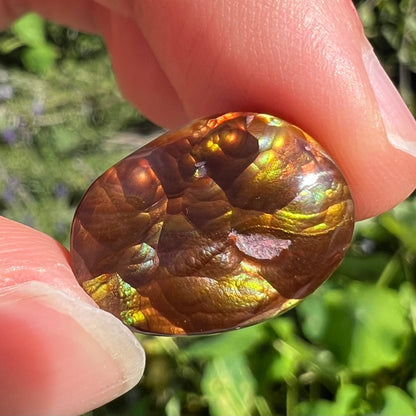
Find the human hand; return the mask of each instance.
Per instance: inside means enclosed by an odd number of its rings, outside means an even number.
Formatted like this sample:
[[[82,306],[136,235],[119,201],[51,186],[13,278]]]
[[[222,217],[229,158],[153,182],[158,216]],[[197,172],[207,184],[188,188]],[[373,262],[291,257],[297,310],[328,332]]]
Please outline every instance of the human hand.
[[[198,1],[188,2],[104,1],[80,0],[64,3],[31,0],[31,7],[43,15],[67,25],[103,34],[123,93],[147,116],[167,127],[177,127],[195,117],[229,111],[255,111],[271,113],[294,123],[309,133],[325,147],[343,171],[351,187],[356,206],[357,220],[379,214],[403,200],[414,188],[415,164],[409,153],[414,150],[415,122],[372,54],[352,5],[347,1],[338,3],[301,1],[257,2],[232,1],[213,3]],[[90,307],[91,303],[76,282],[71,272],[66,252],[48,237],[3,219],[0,225],[0,268],[2,275],[4,315],[1,320],[7,339],[1,344],[0,368],[4,368],[8,400],[0,403],[0,413],[76,414],[98,406],[135,384],[141,376],[143,357],[132,336],[115,318]],[[11,0],[0,4],[2,24],[8,23],[22,11],[28,10],[28,2]],[[18,355],[19,350],[29,339],[32,355],[25,349]],[[16,382],[9,378],[9,374],[16,374]],[[26,394],[33,391],[33,399]]]
[[[0,357],[0,415],[76,415],[97,407],[124,393],[135,385],[141,377],[144,367],[144,352],[134,335],[116,318],[98,309],[78,284],[71,270],[68,251],[57,242],[44,234],[25,226],[0,217]]]

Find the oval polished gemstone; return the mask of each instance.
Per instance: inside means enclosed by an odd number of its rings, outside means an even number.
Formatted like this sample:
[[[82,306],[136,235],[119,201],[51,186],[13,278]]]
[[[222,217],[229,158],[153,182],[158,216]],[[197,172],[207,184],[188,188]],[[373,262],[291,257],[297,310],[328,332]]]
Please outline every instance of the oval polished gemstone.
[[[75,275],[85,290],[100,307],[116,315],[127,325],[146,333],[174,335],[211,333],[247,326],[279,314],[292,307],[322,284],[341,261],[351,240],[353,229],[353,204],[347,184],[335,164],[318,143],[297,127],[270,115],[251,113],[229,113],[224,115],[200,119],[179,130],[165,134],[130,155],[109,169],[93,183],[81,201],[74,217],[71,240],[71,253]]]

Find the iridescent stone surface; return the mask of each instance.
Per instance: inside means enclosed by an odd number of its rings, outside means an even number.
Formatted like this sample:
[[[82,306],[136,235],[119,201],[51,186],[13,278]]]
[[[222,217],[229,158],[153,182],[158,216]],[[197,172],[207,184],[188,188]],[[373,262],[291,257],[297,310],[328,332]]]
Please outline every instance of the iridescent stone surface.
[[[86,291],[100,307],[114,314],[126,324],[142,332],[171,335],[211,333],[246,326],[279,314],[292,307],[322,284],[341,261],[350,242],[353,230],[353,204],[347,184],[332,160],[315,141],[300,129],[273,116],[253,113],[229,113],[224,115],[201,119],[177,131],[167,133],[127,157],[109,169],[92,184],[79,205],[74,219],[71,240],[71,251],[75,275]]]

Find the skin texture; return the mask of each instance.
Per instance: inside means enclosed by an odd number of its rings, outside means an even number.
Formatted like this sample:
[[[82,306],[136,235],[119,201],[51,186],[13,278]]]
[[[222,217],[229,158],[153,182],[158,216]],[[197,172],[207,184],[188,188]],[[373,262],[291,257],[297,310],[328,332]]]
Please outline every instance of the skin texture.
[[[253,9],[251,0],[196,1],[74,0],[65,3],[49,0],[0,0],[0,26],[4,28],[25,11],[33,10],[52,20],[83,30],[102,34],[107,43],[121,90],[130,101],[155,122],[170,128],[176,128],[197,117],[230,111],[251,111],[271,113],[301,127],[325,147],[342,170],[350,186],[355,203],[357,220],[380,214],[399,203],[411,193],[415,185],[415,121],[379,64],[364,36],[361,24],[351,2],[346,0],[335,2],[300,0],[258,1]],[[53,240],[39,232],[5,219],[0,219],[0,322],[2,338],[0,345],[0,414],[78,414],[99,406],[128,390],[140,380],[144,364],[144,356],[133,335],[109,315],[94,308],[75,280],[68,261],[68,253]]]

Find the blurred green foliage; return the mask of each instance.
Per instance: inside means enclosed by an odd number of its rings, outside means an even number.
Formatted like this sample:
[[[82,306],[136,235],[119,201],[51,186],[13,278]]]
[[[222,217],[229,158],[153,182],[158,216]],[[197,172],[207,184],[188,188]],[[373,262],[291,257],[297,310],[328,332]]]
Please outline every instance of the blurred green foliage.
[[[412,196],[396,208],[376,218],[357,223],[354,240],[345,260],[329,281],[296,308],[283,316],[242,330],[204,337],[172,338],[137,335],[147,352],[147,368],[143,379],[138,386],[117,400],[89,413],[94,416],[115,415],[212,415],[301,415],[416,415],[416,312],[415,308],[416,198]],[[10,30],[0,35],[0,214],[32,226],[53,236],[67,246],[74,209],[88,186],[99,174],[143,143],[142,133],[155,128],[122,99],[117,89],[107,54],[101,39],[46,22],[38,16],[30,14],[17,21]],[[367,33],[386,69],[414,112],[415,106],[416,36],[416,4],[414,0],[369,0],[356,2]]]

